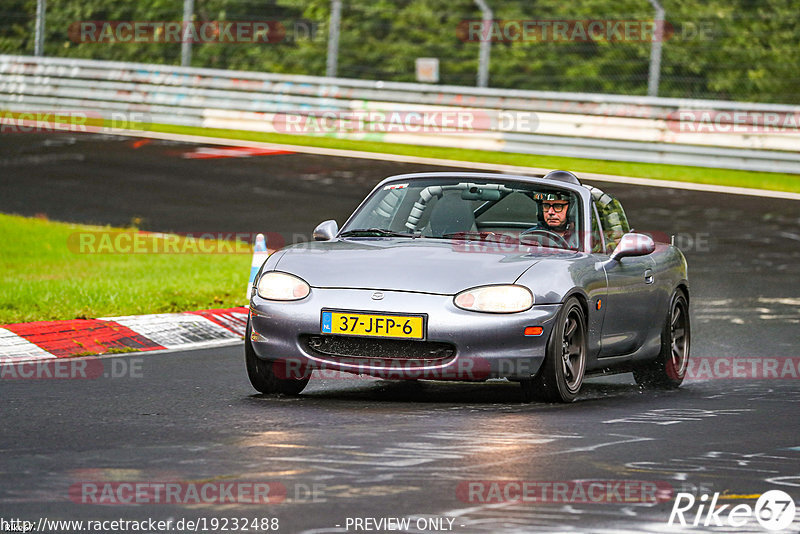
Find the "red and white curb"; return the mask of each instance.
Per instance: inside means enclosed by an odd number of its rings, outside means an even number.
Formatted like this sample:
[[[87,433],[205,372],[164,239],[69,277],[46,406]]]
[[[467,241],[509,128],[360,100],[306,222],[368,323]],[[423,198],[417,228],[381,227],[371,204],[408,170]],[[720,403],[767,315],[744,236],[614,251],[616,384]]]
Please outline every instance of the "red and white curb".
[[[0,365],[42,360],[135,351],[182,350],[235,344],[243,341],[248,317],[248,307],[234,308],[202,310],[191,312],[52,321],[45,321],[0,325]],[[263,234],[257,234],[247,292],[249,300],[255,274],[272,251],[267,249]]]
[[[0,364],[37,360],[133,351],[148,351],[170,349],[188,349],[235,344],[242,341],[247,323],[248,311],[246,307],[204,310],[192,312],[56,321],[45,321],[0,325]]]

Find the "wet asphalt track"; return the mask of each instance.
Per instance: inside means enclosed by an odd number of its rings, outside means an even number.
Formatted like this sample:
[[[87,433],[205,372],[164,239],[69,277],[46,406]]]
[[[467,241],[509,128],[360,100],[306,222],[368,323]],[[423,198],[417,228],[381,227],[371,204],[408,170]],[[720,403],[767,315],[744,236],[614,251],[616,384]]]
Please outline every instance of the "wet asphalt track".
[[[551,481],[586,479],[654,481],[702,493],[722,492],[724,503],[756,503],[750,496],[779,488],[800,500],[800,380],[718,380],[690,382],[676,392],[640,392],[628,374],[588,380],[579,401],[569,406],[518,403],[515,384],[457,384],[315,379],[300,399],[254,395],[245,377],[240,347],[163,354],[127,355],[102,361],[109,376],[93,380],[0,380],[0,518],[99,519],[278,517],[281,532],[344,532],[347,517],[446,517],[454,519],[452,532],[663,532],[673,503],[541,504],[464,502],[457,490],[464,481],[510,480]],[[192,145],[109,137],[29,134],[0,136],[0,213],[45,214],[52,219],[120,225],[139,219],[147,230],[190,232],[278,232],[287,242],[306,235],[323,219],[336,218],[340,224],[376,181],[390,174],[438,168],[394,163],[300,155],[277,155],[238,159],[185,159]],[[800,208],[797,202],[598,183],[620,198],[635,229],[675,233],[689,260],[693,319],[693,356],[736,357],[797,356],[800,303]],[[275,481],[286,485],[290,498],[275,505],[156,504],[103,506],[70,502],[69,488],[80,481],[176,481]],[[698,528],[723,532],[769,532],[752,520],[746,527]],[[306,490],[317,484],[315,500]]]

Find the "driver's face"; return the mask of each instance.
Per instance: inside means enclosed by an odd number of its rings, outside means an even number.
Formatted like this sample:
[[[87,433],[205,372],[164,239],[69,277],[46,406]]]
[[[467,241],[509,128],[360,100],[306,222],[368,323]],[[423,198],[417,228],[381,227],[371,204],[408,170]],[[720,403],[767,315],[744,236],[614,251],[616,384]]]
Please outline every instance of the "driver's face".
[[[562,200],[555,200],[551,201],[544,201],[542,204],[543,213],[546,224],[552,228],[562,228],[566,224],[569,202]],[[560,212],[555,210],[560,209]]]

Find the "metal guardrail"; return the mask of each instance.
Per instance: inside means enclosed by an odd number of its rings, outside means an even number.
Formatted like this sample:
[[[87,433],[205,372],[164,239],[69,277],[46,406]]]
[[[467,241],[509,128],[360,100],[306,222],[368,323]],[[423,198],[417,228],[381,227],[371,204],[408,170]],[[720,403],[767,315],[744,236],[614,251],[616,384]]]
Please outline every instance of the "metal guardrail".
[[[661,163],[777,172],[800,173],[800,106],[666,98],[508,90],[330,78],[75,59],[0,55],[0,110],[19,112],[84,110],[104,117],[133,112],[144,114],[149,122],[299,134],[286,128],[287,121],[300,117],[305,120],[327,110],[340,118],[356,112],[368,117],[366,129],[338,128],[317,133],[329,137],[599,159]],[[435,131],[392,130],[390,114],[434,113],[438,111],[454,111],[476,119],[469,130],[441,128]],[[756,122],[767,113],[789,123],[789,129],[770,128]],[[696,124],[681,121],[681,112],[692,118],[710,117],[712,122]]]

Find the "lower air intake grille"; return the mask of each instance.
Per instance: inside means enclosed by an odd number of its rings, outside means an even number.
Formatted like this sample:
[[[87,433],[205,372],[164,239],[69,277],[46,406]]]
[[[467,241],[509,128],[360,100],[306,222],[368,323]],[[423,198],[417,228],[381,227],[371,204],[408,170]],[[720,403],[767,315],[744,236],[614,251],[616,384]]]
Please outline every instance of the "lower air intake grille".
[[[307,335],[300,338],[303,343],[312,354],[336,358],[353,358],[375,360],[414,360],[422,362],[440,363],[453,358],[456,352],[455,347],[450,343],[388,339],[378,339],[344,336],[316,335]]]

